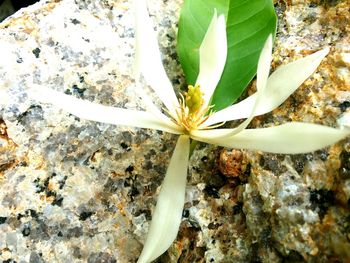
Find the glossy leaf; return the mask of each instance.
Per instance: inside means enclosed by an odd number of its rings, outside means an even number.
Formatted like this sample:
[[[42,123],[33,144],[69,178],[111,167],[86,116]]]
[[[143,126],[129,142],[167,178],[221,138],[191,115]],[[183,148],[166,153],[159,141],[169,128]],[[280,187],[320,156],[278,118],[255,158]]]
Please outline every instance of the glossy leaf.
[[[198,51],[215,8],[221,13],[225,14],[227,18],[226,23],[228,47],[228,55],[224,71],[220,81],[214,93],[211,104],[215,105],[213,110],[220,110],[232,104],[242,93],[256,73],[257,64],[260,52],[267,38],[270,33],[275,34],[277,20],[273,5],[272,0],[232,0],[228,1],[204,0],[185,0],[181,13],[179,24],[179,28],[177,48],[181,64],[185,73],[186,79],[189,84],[194,84],[199,71],[199,60]]]
[[[224,14],[227,19],[228,12],[228,7],[229,1],[225,0],[185,0],[182,7],[180,16],[177,40],[177,50],[188,84],[195,84],[199,71],[199,49],[209,25],[214,13],[215,8],[218,14]]]

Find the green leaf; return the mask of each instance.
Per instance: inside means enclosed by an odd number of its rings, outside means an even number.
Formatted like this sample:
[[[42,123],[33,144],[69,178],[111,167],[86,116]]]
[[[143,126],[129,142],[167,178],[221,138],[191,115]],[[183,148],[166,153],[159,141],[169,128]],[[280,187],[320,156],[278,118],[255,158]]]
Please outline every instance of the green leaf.
[[[177,40],[177,50],[181,64],[185,74],[187,82],[190,84],[195,84],[196,79],[199,72],[199,49],[208,27],[214,12],[215,7],[219,15],[220,14],[224,14],[227,19],[229,1],[225,0],[185,0],[181,10]]]
[[[249,83],[256,73],[257,64],[260,52],[264,44],[267,37],[270,33],[275,34],[277,19],[273,5],[272,0],[228,0],[224,1],[208,0],[185,0],[184,4],[181,11],[177,44],[178,55],[188,83],[193,85],[196,80],[199,70],[199,48],[213,14],[215,8],[220,12],[226,15],[228,50],[228,55],[224,71],[220,81],[214,93],[211,104],[214,105],[214,110],[219,110],[228,106],[235,102]]]

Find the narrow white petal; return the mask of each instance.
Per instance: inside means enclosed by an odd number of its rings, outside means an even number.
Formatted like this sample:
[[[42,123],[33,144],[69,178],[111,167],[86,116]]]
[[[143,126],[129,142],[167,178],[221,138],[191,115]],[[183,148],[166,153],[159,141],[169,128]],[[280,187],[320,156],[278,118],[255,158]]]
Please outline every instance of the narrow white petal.
[[[273,127],[258,129],[247,129],[234,136],[230,136],[210,139],[210,131],[206,131],[207,135],[202,133],[200,137],[192,136],[197,140],[226,147],[256,150],[275,153],[292,154],[311,152],[329,146],[350,135],[350,129],[338,129],[315,124],[293,122]]]
[[[231,134],[232,136],[240,132],[246,128],[254,117],[255,113],[259,106],[259,105],[263,104],[262,98],[263,100],[266,90],[266,86],[272,55],[272,43],[273,45],[272,35],[269,35],[265,43],[260,55],[258,63],[257,72],[257,98],[254,103],[250,109],[250,113],[247,119],[242,123],[234,129],[231,129]],[[208,125],[206,122],[202,126]]]
[[[262,99],[263,103],[259,105],[256,111],[255,116],[261,115],[271,111],[279,106],[315,71],[323,59],[329,52],[329,48],[326,48],[296,61],[279,67],[269,78],[267,82],[267,88],[264,96]],[[218,112],[209,117],[205,125],[211,125],[216,123],[244,118],[248,117],[250,113],[249,109],[253,106],[257,96],[257,94],[253,94],[253,95],[242,101]]]
[[[256,99],[256,92],[255,94],[245,99],[240,102],[221,110],[212,114],[202,125],[202,127],[209,126],[218,123],[247,118],[248,118],[255,103]]]
[[[268,80],[268,86],[267,91],[263,99],[263,104],[259,108],[258,115],[266,113],[274,109],[283,103],[304,81],[309,78],[311,74],[315,71],[323,59],[329,52],[329,48],[326,48],[303,58],[295,61],[291,63],[281,66],[275,71],[271,75]]]
[[[259,57],[259,59],[257,67],[257,91],[262,90],[260,89],[265,89],[269,75],[271,61],[272,59],[272,49],[273,41],[271,33],[266,40],[263,48]]]
[[[218,138],[222,138],[231,137],[232,132],[236,129],[209,129],[207,130],[192,130],[190,134],[191,138],[192,138],[196,140],[199,138],[200,141],[204,141],[205,139],[212,140]]]
[[[181,222],[182,212],[184,204],[186,181],[189,155],[189,136],[183,135],[179,137],[164,180],[162,186],[154,213],[152,217],[152,221],[150,227],[144,247],[140,257],[137,263],[148,263],[155,259],[165,252],[176,238],[179,228]]]
[[[153,102],[151,98],[148,95],[143,89],[138,89],[137,92],[139,92],[142,99],[142,101],[145,105],[146,109],[147,112],[152,113],[155,117],[161,121],[161,122],[166,123],[170,126],[174,126],[174,122],[171,119],[161,112]],[[175,119],[177,122],[177,115]]]
[[[175,108],[179,105],[171,83],[165,71],[162,63],[161,54],[158,46],[157,37],[147,10],[147,5],[146,0],[135,0],[134,2],[136,22],[135,32],[136,36],[135,70],[137,75],[142,74],[147,82],[155,92],[160,99],[164,104],[172,116],[176,116]]]
[[[150,113],[146,112],[112,107],[102,105],[79,99],[47,88],[39,87],[33,87],[28,90],[29,96],[33,99],[45,103],[49,103],[80,118],[88,120],[111,124],[137,127],[142,128],[148,128],[160,130],[176,134],[180,134],[181,133],[179,129],[175,124],[169,123],[165,123],[155,117]]]
[[[227,47],[226,24],[224,15],[217,16],[216,9],[205,36],[201,44],[199,52],[200,62],[199,70],[199,74],[195,83],[201,86],[201,89],[204,94],[203,99],[204,97],[205,105],[207,106],[216,87],[220,79],[226,62],[227,52]]]

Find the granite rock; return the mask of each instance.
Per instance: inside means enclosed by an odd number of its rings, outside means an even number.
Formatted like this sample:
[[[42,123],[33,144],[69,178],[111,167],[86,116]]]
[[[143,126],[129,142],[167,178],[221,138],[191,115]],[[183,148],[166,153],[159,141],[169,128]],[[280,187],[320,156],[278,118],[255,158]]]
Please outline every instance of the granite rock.
[[[129,1],[64,0],[41,2],[18,12],[0,24],[0,68],[1,90],[6,90],[9,96],[0,100],[0,262],[135,262],[142,248],[161,183],[176,140],[174,136],[157,131],[109,125],[82,120],[50,105],[44,105],[28,99],[25,91],[34,83],[106,105],[139,109],[143,107],[133,79],[132,68],[134,49],[133,17]],[[178,237],[169,249],[157,262],[346,262],[350,259],[350,140],[344,140],[331,147],[312,153],[299,155],[279,155],[250,151],[225,149],[199,143],[190,161],[185,207]],[[250,127],[266,127],[290,121],[303,121],[335,126],[338,118],[350,108],[349,71],[349,3],[345,1],[275,1],[279,24],[272,64],[273,68],[313,52],[325,46],[331,46],[330,53],[313,76],[279,108],[268,114],[254,119]],[[183,75],[176,56],[175,45],[180,0],[150,1],[150,12],[159,36],[166,71],[177,90],[184,86]],[[246,94],[254,93],[254,80]]]

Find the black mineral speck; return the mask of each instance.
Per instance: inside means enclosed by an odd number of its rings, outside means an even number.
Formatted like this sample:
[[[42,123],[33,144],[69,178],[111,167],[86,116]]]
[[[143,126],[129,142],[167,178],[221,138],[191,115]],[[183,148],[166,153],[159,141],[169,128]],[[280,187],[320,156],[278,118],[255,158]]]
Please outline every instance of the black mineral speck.
[[[308,159],[308,156],[303,154],[294,154],[296,155],[291,155],[291,158],[293,162],[293,166],[296,171],[300,174],[303,172],[305,164]]]
[[[125,170],[125,172],[132,173],[134,171],[134,167],[132,165],[128,166]]]
[[[163,152],[167,151],[168,147],[166,144],[163,144],[161,148],[160,149],[161,152]]]
[[[38,214],[35,210],[31,209],[30,209],[26,211],[29,215],[30,214],[31,217],[34,218],[38,218]]]
[[[8,217],[0,217],[0,224],[4,224],[6,222],[7,218]]]
[[[207,156],[203,156],[201,159],[202,162],[207,162],[208,161],[208,157]]]
[[[94,213],[90,211],[86,211],[82,212],[79,216],[79,219],[82,221],[84,221],[93,215]]]
[[[249,261],[249,262],[254,263],[258,263],[262,262],[259,256],[259,243],[255,243],[251,244],[251,257]]]
[[[146,162],[143,167],[144,167],[145,170],[151,170],[153,166],[153,163],[150,161],[146,161]]]
[[[15,61],[20,64],[21,63],[23,63],[23,58],[19,58]]]
[[[75,83],[72,87],[73,93],[74,94],[78,95],[79,97],[83,97],[84,93],[86,90],[86,88],[79,88]]]
[[[294,250],[291,250],[288,255],[289,256],[284,257],[282,260],[283,263],[298,262],[305,262],[303,257],[298,252]]]
[[[70,19],[72,23],[72,24],[76,25],[82,23],[80,21],[74,18],[72,19]]]
[[[130,147],[124,142],[121,142],[120,145],[124,150],[126,150]]]
[[[139,190],[135,187],[131,187],[131,188],[128,194],[131,198],[132,201],[135,199],[133,198],[140,194]]]
[[[31,230],[29,225],[25,225],[23,229],[22,228],[22,232],[23,236],[29,236],[31,231]]]
[[[182,217],[187,218],[188,218],[190,213],[188,209],[184,209],[182,215]]]
[[[39,57],[41,50],[38,48],[34,48],[36,49],[32,50],[32,52],[35,56],[36,58],[40,58]]]
[[[28,165],[29,164],[25,161],[21,161],[19,164],[19,166],[23,167],[27,167]]]
[[[35,120],[43,120],[43,111],[41,106],[39,105],[31,105],[25,112],[18,116],[18,120],[20,123],[25,125],[33,122],[33,118]]]
[[[66,176],[64,176],[63,180],[62,180],[58,182],[59,185],[59,189],[63,189],[63,188],[68,177]]]
[[[60,207],[62,206],[63,198],[61,195],[57,195],[52,203],[52,205],[55,205]]]
[[[338,107],[339,107],[342,112],[345,112],[349,107],[350,109],[350,101],[345,101],[341,103],[340,103]]]
[[[233,208],[233,214],[235,215],[239,214],[243,212],[243,203],[241,202],[237,203]]]
[[[20,219],[26,216],[20,213],[17,215],[17,220],[22,220]]]
[[[219,173],[213,173],[208,179],[207,183],[212,186],[219,190],[222,187],[226,184],[227,180],[227,179],[223,174]],[[192,168],[195,169],[195,167]],[[201,170],[197,171],[200,172],[200,171]]]
[[[316,209],[322,219],[326,213],[328,209],[334,202],[335,201],[333,191],[329,190],[321,189],[319,190],[311,190],[310,193],[310,201],[312,204],[312,208]]]
[[[140,214],[144,214],[144,215],[146,219],[146,220],[150,220],[152,219],[152,215],[150,210],[142,209],[137,211],[134,213],[134,217],[135,215],[136,217],[142,215]]]
[[[322,161],[326,161],[328,157],[328,155],[329,155],[327,151],[323,149],[324,150],[320,150],[315,152],[319,157]]]
[[[340,173],[342,177],[346,178],[350,178],[350,152],[344,151],[342,151],[342,153],[340,155],[341,164]]]
[[[205,189],[204,187],[204,192],[209,196],[217,199],[221,197],[220,196],[218,190],[215,186],[208,184],[210,185],[206,185]]]

